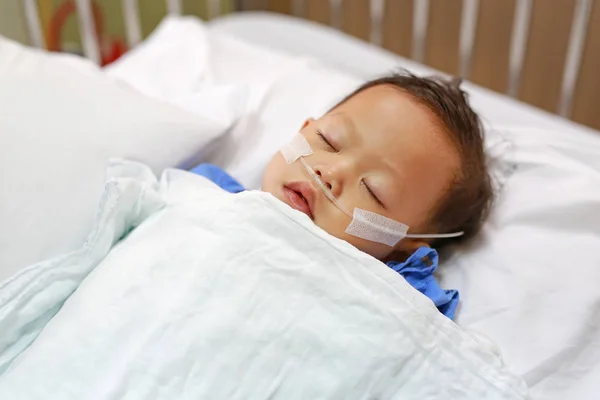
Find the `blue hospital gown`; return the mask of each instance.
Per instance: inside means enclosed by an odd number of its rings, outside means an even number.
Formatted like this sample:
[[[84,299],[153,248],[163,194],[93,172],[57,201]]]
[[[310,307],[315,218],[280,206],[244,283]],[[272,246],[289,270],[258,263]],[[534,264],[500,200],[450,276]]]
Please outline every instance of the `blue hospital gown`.
[[[438,265],[439,258],[436,250],[428,247],[421,247],[412,254],[406,261],[402,262],[391,261],[386,263],[386,265],[401,275],[413,287],[433,301],[439,311],[450,319],[454,319],[455,314],[459,301],[459,293],[455,290],[445,290],[440,287],[434,275]],[[200,164],[191,170],[190,172],[203,176],[230,193],[238,193],[246,190],[241,184],[221,168],[211,164]]]

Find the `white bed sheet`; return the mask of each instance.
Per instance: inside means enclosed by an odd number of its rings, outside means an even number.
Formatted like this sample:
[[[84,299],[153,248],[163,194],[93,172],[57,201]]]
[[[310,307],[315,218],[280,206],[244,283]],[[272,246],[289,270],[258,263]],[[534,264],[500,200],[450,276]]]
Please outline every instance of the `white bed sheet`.
[[[600,279],[600,218],[600,133],[479,87],[466,83],[474,108],[480,113],[487,129],[487,140],[505,136],[515,146],[503,154],[508,162],[519,166],[519,171],[509,180],[500,200],[501,206],[487,225],[480,241],[467,251],[459,251],[442,269],[441,278],[445,287],[457,287],[463,295],[462,308],[458,315],[458,323],[467,329],[479,331],[498,343],[509,364],[524,377],[536,397],[547,399],[593,399],[600,391],[600,296],[596,286]],[[234,36],[247,42],[290,54],[314,57],[345,72],[365,79],[404,67],[418,74],[437,72],[329,28],[306,21],[265,13],[247,13],[242,15],[230,15],[209,23],[211,32]]]

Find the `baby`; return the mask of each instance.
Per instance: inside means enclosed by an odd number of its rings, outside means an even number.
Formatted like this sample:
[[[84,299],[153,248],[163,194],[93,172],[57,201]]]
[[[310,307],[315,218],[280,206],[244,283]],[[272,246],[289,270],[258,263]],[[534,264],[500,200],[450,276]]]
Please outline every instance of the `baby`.
[[[357,89],[318,120],[310,119],[304,122],[296,146],[304,147],[306,152],[286,160],[285,153],[276,153],[268,165],[262,181],[262,189],[294,208],[306,214],[322,229],[384,262],[404,262],[418,250],[434,246],[440,248],[449,243],[468,240],[478,232],[490,209],[493,197],[491,181],[486,168],[480,120],[469,104],[457,81],[447,81],[441,78],[422,78],[407,74],[395,74],[368,82]],[[350,228],[356,209],[384,224],[384,236],[393,240],[376,240],[372,234],[357,234]],[[206,176],[230,191],[244,190],[232,178],[214,171],[214,167],[201,166],[192,171]],[[408,229],[405,236],[397,227]]]

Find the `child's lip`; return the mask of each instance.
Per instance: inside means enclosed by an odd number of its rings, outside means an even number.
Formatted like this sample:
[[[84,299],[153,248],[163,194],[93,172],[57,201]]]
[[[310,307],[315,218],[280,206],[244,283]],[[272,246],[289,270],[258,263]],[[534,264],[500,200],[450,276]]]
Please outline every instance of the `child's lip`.
[[[311,184],[307,182],[293,182],[284,186],[283,191],[288,204],[294,208],[308,215],[312,219],[314,219],[314,206],[316,194]]]

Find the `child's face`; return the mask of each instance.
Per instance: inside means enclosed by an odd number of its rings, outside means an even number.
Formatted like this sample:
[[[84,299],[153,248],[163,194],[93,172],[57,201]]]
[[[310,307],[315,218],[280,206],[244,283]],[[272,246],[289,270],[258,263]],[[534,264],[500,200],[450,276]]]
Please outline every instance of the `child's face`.
[[[408,225],[410,233],[436,233],[428,226],[434,207],[446,192],[459,166],[460,160],[432,113],[409,95],[389,85],[380,85],[362,91],[318,120],[307,120],[301,131],[314,151],[305,160],[331,189],[334,196],[351,212],[356,207],[372,211]],[[383,261],[394,253],[408,253],[425,244],[421,240],[404,238],[393,249],[385,245],[364,240],[344,233],[351,220],[330,201],[310,177],[299,161],[288,165],[279,151],[270,162],[263,178],[263,189],[289,205],[306,213],[320,228]],[[308,201],[303,200],[297,193],[302,193]]]

